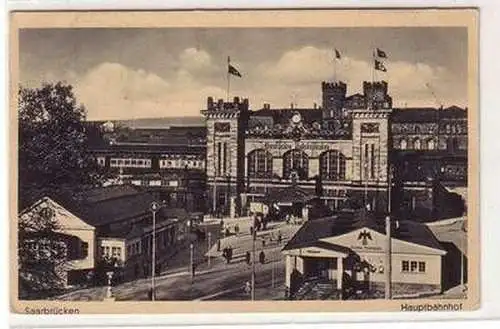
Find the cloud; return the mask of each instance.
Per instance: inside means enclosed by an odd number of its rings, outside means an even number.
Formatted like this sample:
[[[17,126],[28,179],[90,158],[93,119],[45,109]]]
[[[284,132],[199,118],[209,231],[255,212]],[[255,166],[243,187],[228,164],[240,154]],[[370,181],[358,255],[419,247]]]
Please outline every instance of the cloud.
[[[86,72],[75,86],[75,92],[79,101],[85,105],[89,119],[116,119],[150,117],[181,116],[190,116],[199,115],[201,108],[205,101],[207,95],[223,95],[224,91],[218,87],[200,85],[186,68],[180,68],[169,82],[156,74],[139,69],[133,69],[117,63],[103,63]]]
[[[435,105],[438,100],[449,100],[454,99],[445,86],[452,87],[453,83],[450,78],[451,74],[445,68],[438,66],[433,66],[423,63],[413,63],[402,61],[386,61],[387,72],[373,71],[372,59],[362,60],[345,56],[334,66],[332,50],[322,49],[310,46],[306,46],[299,49],[287,51],[276,62],[267,62],[259,65],[258,72],[269,85],[275,84],[277,93],[268,96],[278,103],[287,104],[294,100],[298,103],[305,102],[304,106],[310,106],[314,100],[319,101],[320,83],[324,80],[331,80],[335,76],[348,84],[348,93],[362,92],[362,81],[370,81],[374,78],[378,80],[386,80],[389,84],[389,92],[393,99],[395,105],[419,106],[424,105]],[[289,89],[287,96],[280,91],[283,85],[287,85]],[[266,93],[269,88],[265,88],[262,92]]]
[[[114,62],[101,63],[80,74],[67,70],[62,76],[49,72],[43,72],[35,76],[35,80],[44,81],[65,80],[74,85],[77,98],[87,109],[89,119],[116,119],[175,116],[198,116],[205,103],[207,97],[224,98],[226,94],[225,67],[216,66],[209,53],[200,49],[188,48],[173,56],[174,65],[162,74],[128,66]],[[334,75],[333,54],[331,50],[308,46],[287,51],[276,59],[258,63],[240,61],[237,66],[243,72],[243,78],[233,78],[231,84],[231,96],[249,97],[251,108],[258,109],[265,103],[269,103],[274,107],[289,107],[291,102],[300,107],[313,107],[314,102],[321,106],[321,81],[332,79]],[[389,93],[393,98],[395,106],[434,106],[441,101],[445,106],[453,104],[466,105],[466,92],[457,87],[457,79],[445,68],[424,63],[412,63],[404,61],[393,61],[389,59],[386,63],[388,73],[376,72],[376,79],[383,79],[389,81]],[[362,92],[362,81],[371,81],[373,72],[370,58],[362,59],[349,57],[344,55],[335,68],[336,78],[348,83],[348,94]]]

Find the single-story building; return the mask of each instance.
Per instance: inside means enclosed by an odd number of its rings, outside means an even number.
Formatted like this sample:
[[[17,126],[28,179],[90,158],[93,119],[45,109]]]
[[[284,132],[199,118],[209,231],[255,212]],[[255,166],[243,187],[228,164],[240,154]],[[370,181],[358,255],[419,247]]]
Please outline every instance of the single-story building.
[[[150,273],[151,265],[152,231],[152,213],[150,207],[155,198],[153,194],[130,185],[120,185],[89,189],[74,194],[41,198],[19,213],[20,222],[27,223],[40,217],[38,213],[42,211],[50,212],[57,230],[48,233],[49,237],[58,234],[58,239],[64,246],[57,246],[57,250],[64,249],[65,259],[64,265],[58,265],[64,286],[90,283],[100,268],[119,270],[130,279],[138,276],[136,268],[140,263],[141,276]],[[161,263],[167,257],[188,237],[186,233],[189,214],[183,209],[163,207],[157,211],[155,232],[157,251],[157,263]],[[41,243],[48,237],[40,235],[35,224],[33,230],[24,235],[19,248],[27,250],[32,265],[40,260]],[[55,258],[49,255],[48,259]]]
[[[291,298],[300,298],[317,283],[326,289],[331,289],[331,294],[338,296],[339,292],[347,299],[350,294],[368,290],[383,297],[387,267],[387,238],[384,219],[378,220],[366,209],[346,211],[335,216],[307,221],[303,225],[284,247],[282,251],[286,261],[286,275],[285,284]],[[441,292],[443,283],[442,266],[443,258],[446,252],[427,225],[414,222],[400,220],[391,222],[391,285],[394,295],[409,295],[424,292]],[[323,298],[327,298],[328,292],[324,292]]]

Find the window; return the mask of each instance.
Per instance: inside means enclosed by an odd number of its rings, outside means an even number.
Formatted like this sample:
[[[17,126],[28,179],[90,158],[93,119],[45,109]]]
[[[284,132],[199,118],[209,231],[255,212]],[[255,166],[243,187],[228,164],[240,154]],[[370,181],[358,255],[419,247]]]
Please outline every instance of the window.
[[[434,150],[435,148],[435,143],[433,139],[429,139],[427,142],[427,149],[430,150]]]
[[[418,139],[417,137],[414,141],[414,149],[418,150],[421,149],[421,145],[419,137]]]
[[[258,149],[253,151],[248,154],[248,177],[271,177],[273,169],[273,158],[271,153],[262,149]]]
[[[418,263],[418,272],[424,273],[426,270],[426,263],[422,261],[421,261],[419,262]]]
[[[107,246],[105,248],[105,253],[103,253],[107,256],[111,255],[110,254],[110,248],[111,247]]]
[[[116,253],[116,257],[119,258],[121,258],[121,247],[117,247]]]
[[[370,160],[370,176],[372,179],[375,178],[375,145],[373,144],[371,144],[371,148],[370,153],[371,151]]]
[[[105,255],[105,247],[102,246],[100,249],[100,253],[102,257],[103,256]]]
[[[411,261],[410,264],[410,271],[412,272],[416,272],[417,270],[417,262],[415,261]]]
[[[113,258],[115,255],[116,257],[117,251],[118,248],[116,247],[112,247],[112,254]]]
[[[294,149],[287,152],[283,155],[283,176],[290,179],[292,171],[297,171],[299,179],[307,179],[308,175],[308,165],[309,159],[306,153],[298,149]]]
[[[219,141],[217,144],[217,169],[215,175],[218,176],[221,174],[221,154],[222,150],[221,148],[221,144]]]
[[[332,151],[327,151],[321,154],[319,159],[320,163],[320,177],[325,180],[345,180],[346,163],[345,156],[341,153],[335,150],[330,150]]]
[[[400,142],[400,149],[404,150],[407,149],[407,141],[404,139],[403,138]]]
[[[226,174],[227,172],[228,153],[227,155],[228,148],[227,147],[227,143],[223,143],[223,174]]]
[[[402,272],[408,272],[409,270],[409,261],[402,261]]]
[[[81,247],[81,254],[82,258],[84,258],[88,257],[88,252],[89,244],[86,242],[82,242]]]

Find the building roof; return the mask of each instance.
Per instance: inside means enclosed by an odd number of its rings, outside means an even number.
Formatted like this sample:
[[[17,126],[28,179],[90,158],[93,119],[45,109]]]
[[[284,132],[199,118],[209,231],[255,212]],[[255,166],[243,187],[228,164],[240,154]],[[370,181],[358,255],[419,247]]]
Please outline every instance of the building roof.
[[[317,108],[290,108],[272,109],[266,108],[251,112],[251,117],[272,117],[274,124],[288,124],[295,113],[299,113],[305,123],[320,122],[322,121],[322,113],[321,109]]]
[[[367,228],[385,235],[385,223],[378,220],[369,212],[363,209],[352,212],[343,212],[338,215],[314,220],[307,221],[296,233],[282,250],[289,250],[313,246],[321,239],[338,236],[354,231],[361,228]],[[426,225],[411,221],[398,221],[397,227],[393,222],[392,235],[393,238],[439,250],[444,250],[432,232]]]
[[[391,119],[392,123],[414,123],[437,122],[441,119],[467,119],[467,110],[456,106],[452,106],[447,108],[441,108],[439,109],[430,107],[408,108],[394,108],[392,112]]]

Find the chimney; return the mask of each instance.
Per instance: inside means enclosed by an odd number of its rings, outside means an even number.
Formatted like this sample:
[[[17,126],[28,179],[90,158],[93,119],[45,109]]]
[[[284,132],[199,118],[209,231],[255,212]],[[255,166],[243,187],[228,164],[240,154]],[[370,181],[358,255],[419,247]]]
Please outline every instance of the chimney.
[[[213,97],[208,97],[207,100],[207,108],[209,109],[213,108],[213,104],[214,102]]]
[[[234,96],[233,103],[238,104],[239,104],[239,97],[236,96],[235,98]]]
[[[316,109],[317,109],[317,105],[316,101],[313,105],[313,108]]]
[[[224,101],[223,99],[219,99],[218,102],[218,107],[219,109],[223,109]]]
[[[292,103],[294,102],[290,103],[290,109],[294,109],[294,104]]]

